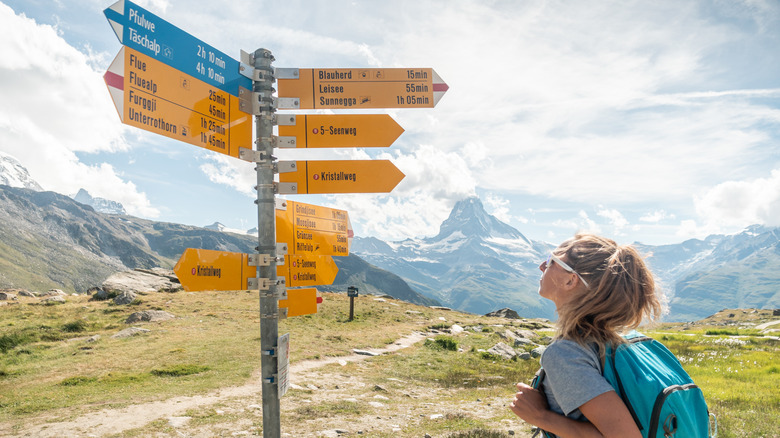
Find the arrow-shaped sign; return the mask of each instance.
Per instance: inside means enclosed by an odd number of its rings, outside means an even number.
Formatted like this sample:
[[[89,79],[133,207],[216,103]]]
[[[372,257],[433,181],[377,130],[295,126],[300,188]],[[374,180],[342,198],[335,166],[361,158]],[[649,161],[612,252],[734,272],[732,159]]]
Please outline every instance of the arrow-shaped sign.
[[[200,249],[187,248],[174,268],[174,272],[185,290],[190,291],[217,290],[248,290],[246,279],[256,276],[256,267],[247,266],[247,254]]]
[[[238,158],[240,147],[251,149],[252,141],[252,116],[238,110],[238,98],[207,84],[131,48],[123,47],[110,66],[104,77],[113,101],[123,123],[214,151]]]
[[[448,89],[448,86],[432,68],[335,69],[304,69],[276,68],[276,74],[279,98],[291,98],[290,105],[286,106],[287,100],[280,99],[279,109],[325,109],[404,108],[433,108]]]
[[[201,80],[233,95],[238,96],[240,86],[251,90],[252,80],[239,74],[240,62],[150,12],[128,0],[120,0],[105,9],[104,13],[121,44],[137,50],[184,73]]]
[[[389,147],[405,130],[394,121],[392,117],[386,114],[328,115],[277,115],[280,137],[293,137],[292,146],[298,148],[333,148],[356,147]]]
[[[185,290],[190,291],[219,290],[248,290],[247,279],[256,277],[256,267],[247,265],[249,259],[247,254],[232,252],[187,248],[174,268],[175,273]],[[277,265],[277,276],[285,279],[285,284],[289,287],[324,285],[332,284],[339,270],[331,256],[304,255],[285,255],[285,265]]]
[[[386,193],[391,191],[405,176],[390,160],[324,160],[318,161],[279,162],[279,194],[319,194],[342,193]]]
[[[285,266],[277,266],[277,272],[279,277],[285,276],[287,287],[326,285],[332,284],[338,272],[338,267],[331,256],[301,255],[285,255]]]

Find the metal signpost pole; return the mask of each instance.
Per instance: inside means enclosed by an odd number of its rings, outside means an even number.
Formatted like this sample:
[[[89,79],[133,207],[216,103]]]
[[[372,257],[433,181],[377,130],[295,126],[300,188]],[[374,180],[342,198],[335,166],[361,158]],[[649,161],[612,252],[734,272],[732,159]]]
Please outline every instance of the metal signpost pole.
[[[274,77],[272,63],[274,59],[270,51],[263,49],[259,49],[254,52],[254,69],[259,72],[258,79],[254,81],[254,89],[260,104],[260,114],[256,116],[256,150],[260,155],[257,166],[258,244],[258,254],[270,254],[270,264],[266,266],[258,266],[258,278],[268,280],[268,290],[260,290],[261,352],[262,390],[263,434],[265,438],[280,438],[280,404],[278,388],[278,306],[277,283],[274,178],[273,146],[272,142],[273,128],[273,120],[275,109],[272,98]]]

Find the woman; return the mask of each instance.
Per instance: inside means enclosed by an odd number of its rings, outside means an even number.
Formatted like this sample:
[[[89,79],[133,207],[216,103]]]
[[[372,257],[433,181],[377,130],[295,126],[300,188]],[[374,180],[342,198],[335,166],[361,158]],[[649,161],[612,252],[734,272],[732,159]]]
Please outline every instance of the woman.
[[[541,363],[546,375],[542,382],[542,391],[521,383],[517,384],[517,393],[509,408],[523,420],[560,437],[642,437],[625,405],[611,386],[601,375],[604,345],[622,343],[620,333],[636,327],[645,319],[653,319],[660,316],[662,308],[651,273],[635,249],[629,246],[619,246],[612,240],[590,234],[579,234],[563,243],[541,264],[540,295],[554,302],[559,319],[556,337],[542,355]]]

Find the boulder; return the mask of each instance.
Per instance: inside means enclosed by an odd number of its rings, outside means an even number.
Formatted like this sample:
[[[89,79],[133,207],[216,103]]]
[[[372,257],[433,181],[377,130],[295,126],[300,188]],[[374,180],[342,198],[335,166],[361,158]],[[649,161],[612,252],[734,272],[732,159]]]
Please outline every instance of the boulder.
[[[41,304],[48,305],[64,304],[66,301],[64,297],[58,295],[56,296],[52,296],[41,300]]]
[[[541,356],[546,348],[547,347],[541,346],[534,349],[530,352],[532,357],[536,358]]]
[[[0,300],[6,301],[11,300],[15,300],[17,299],[16,295],[14,295],[8,292],[0,292]]]
[[[126,324],[130,324],[138,322],[154,322],[163,321],[175,318],[175,316],[165,311],[157,310],[145,310],[147,311],[136,312],[130,315],[125,321]]]
[[[132,327],[123,330],[119,332],[112,336],[112,338],[125,338],[139,335],[140,334],[149,333],[150,331],[149,329],[145,329],[136,327]]]
[[[134,292],[126,291],[121,293],[114,298],[114,303],[118,305],[126,305],[131,303],[138,297]]]
[[[36,294],[33,292],[26,290],[22,290],[18,292],[20,296],[31,297],[36,297]]]
[[[92,294],[92,298],[91,296],[90,300],[97,301],[104,301],[108,299],[109,297],[108,292],[107,292],[103,289],[99,287],[94,287],[96,288],[92,288],[87,292]]]
[[[40,294],[38,295],[42,297],[51,296],[63,296],[67,295],[61,290],[57,289],[51,289],[47,291],[38,293]]]
[[[499,356],[505,359],[510,360],[514,358],[517,354],[514,349],[504,343],[500,342],[495,345],[488,350],[489,353]]]
[[[500,317],[512,319],[520,319],[520,318],[517,312],[508,308],[504,308],[499,310],[491,312],[484,316],[491,317]]]
[[[102,283],[102,289],[109,293],[113,292],[117,293],[130,292],[138,294],[157,292],[175,292],[182,289],[181,283],[172,280],[175,276],[172,271],[161,270],[140,270],[126,271],[113,274]]]

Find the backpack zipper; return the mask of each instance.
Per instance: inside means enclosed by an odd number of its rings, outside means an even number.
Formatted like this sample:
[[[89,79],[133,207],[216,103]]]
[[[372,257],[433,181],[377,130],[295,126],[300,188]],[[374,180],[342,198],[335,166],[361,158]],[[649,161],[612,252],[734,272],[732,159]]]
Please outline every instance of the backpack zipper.
[[[695,384],[691,383],[690,384],[680,385],[673,385],[664,389],[657,397],[653,407],[648,437],[656,437],[660,418],[661,410],[667,397],[676,391],[693,389],[699,387]]]

